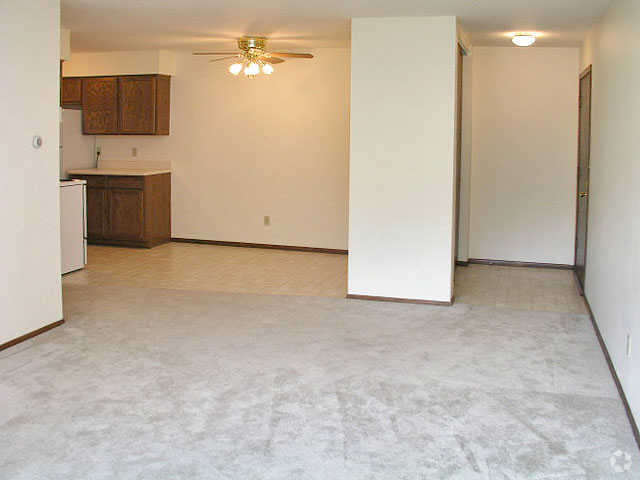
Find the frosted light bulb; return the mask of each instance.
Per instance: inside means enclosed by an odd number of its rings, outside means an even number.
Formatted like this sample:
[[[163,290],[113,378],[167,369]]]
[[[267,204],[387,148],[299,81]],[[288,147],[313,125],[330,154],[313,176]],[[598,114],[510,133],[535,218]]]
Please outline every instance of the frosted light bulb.
[[[238,75],[242,70],[243,69],[243,65],[239,63],[235,63],[230,66],[229,67],[229,72],[234,75]]]
[[[265,74],[269,75],[273,73],[274,72],[274,68],[273,66],[269,64],[265,64],[262,68],[262,72]]]
[[[245,67],[244,71],[245,75],[249,76],[258,75],[260,72],[260,68],[258,64],[253,62],[246,67]]]

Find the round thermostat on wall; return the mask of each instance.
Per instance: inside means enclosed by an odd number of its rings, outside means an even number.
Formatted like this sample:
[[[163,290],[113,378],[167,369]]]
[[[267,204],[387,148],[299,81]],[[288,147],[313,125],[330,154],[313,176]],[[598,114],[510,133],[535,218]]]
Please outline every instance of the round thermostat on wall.
[[[43,142],[42,137],[41,137],[38,135],[34,135],[32,142],[33,148],[38,149],[41,147]]]

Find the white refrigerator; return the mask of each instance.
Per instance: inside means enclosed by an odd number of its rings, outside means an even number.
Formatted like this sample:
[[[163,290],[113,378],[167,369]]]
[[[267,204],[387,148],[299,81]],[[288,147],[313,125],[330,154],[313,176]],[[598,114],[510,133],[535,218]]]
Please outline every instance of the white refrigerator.
[[[96,137],[82,134],[82,111],[78,110],[60,109],[60,203],[61,225],[61,264],[63,274],[84,268],[87,260],[86,239],[86,182],[78,180],[63,180],[68,178],[67,171],[71,169],[90,168],[95,168],[96,164],[95,153]]]
[[[64,274],[84,268],[86,264],[87,253],[86,248],[86,181],[82,180],[60,180],[60,187],[61,240],[61,266],[62,274]]]

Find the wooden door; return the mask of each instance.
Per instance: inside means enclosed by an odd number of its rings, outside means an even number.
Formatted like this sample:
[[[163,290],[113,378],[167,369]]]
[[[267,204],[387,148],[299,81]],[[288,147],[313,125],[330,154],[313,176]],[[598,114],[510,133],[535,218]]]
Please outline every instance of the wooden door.
[[[76,77],[66,77],[62,78],[61,89],[61,106],[66,107],[80,107],[82,103],[82,78]]]
[[[120,108],[119,129],[120,133],[131,134],[154,134],[156,125],[156,78],[149,76],[128,76],[119,78],[119,104]]]
[[[109,191],[109,238],[116,240],[143,240],[144,236],[143,191],[141,190],[111,188]]]
[[[578,158],[576,235],[575,248],[575,269],[581,288],[584,289],[586,270],[587,248],[588,220],[589,197],[590,158],[591,136],[591,107],[592,77],[591,66],[580,76],[579,113],[579,135]]]
[[[118,84],[116,77],[97,77],[93,78],[85,78],[82,83],[83,107],[83,134],[110,134],[117,133],[118,115],[118,98],[117,94]]]
[[[105,188],[87,188],[87,234],[88,240],[101,239],[105,239],[108,227],[107,209],[108,203],[108,190]]]

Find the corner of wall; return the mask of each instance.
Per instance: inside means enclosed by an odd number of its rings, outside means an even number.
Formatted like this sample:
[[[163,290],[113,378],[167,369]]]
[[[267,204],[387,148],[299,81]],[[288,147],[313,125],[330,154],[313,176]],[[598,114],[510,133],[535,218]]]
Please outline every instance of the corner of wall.
[[[595,33],[595,26],[586,34],[581,47],[580,52],[580,71],[584,71],[588,67],[593,64],[594,56],[593,46]]]
[[[71,55],[71,32],[68,28],[60,27],[60,60],[69,60]]]
[[[457,25],[457,39],[459,44],[462,48],[466,56],[471,56],[473,47],[470,36],[468,34],[464,29],[458,20]]]
[[[167,50],[158,50],[158,73],[161,74],[173,76],[176,72],[176,57],[174,52]]]

